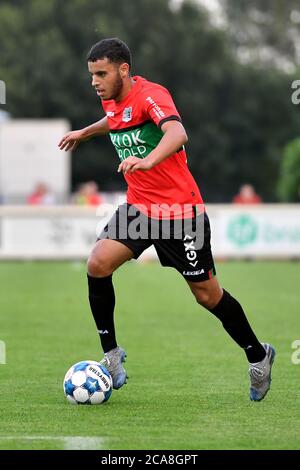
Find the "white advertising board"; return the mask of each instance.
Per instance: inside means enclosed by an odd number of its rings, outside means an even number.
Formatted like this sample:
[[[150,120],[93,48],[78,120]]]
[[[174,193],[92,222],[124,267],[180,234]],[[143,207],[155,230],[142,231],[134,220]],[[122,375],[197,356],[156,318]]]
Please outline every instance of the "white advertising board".
[[[57,195],[62,196],[69,193],[70,185],[70,152],[63,152],[59,150],[58,143],[61,138],[69,129],[69,122],[63,119],[44,120],[26,119],[15,119],[13,120],[7,120],[0,124],[0,193],[4,198],[4,200],[20,195],[24,197],[32,192],[38,183],[44,183]]]
[[[0,257],[8,259],[79,259],[87,257],[97,238],[97,233],[103,228],[110,216],[97,216],[95,208],[68,206],[37,207],[21,206],[0,206]],[[248,207],[225,205],[207,205],[207,211],[210,219],[212,231],[212,248],[215,256],[225,258],[300,258],[300,205],[265,205]],[[150,249],[143,257],[156,257],[154,249]]]

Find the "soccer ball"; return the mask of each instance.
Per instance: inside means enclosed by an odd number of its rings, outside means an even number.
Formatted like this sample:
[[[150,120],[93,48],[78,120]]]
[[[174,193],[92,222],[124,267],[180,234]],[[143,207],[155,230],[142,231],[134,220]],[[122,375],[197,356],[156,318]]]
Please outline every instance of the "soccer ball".
[[[107,369],[98,362],[87,360],[86,361],[82,361],[75,364],[68,370],[64,378],[63,387],[65,395],[68,401],[73,404],[100,404],[106,402],[112,394],[112,379]]]

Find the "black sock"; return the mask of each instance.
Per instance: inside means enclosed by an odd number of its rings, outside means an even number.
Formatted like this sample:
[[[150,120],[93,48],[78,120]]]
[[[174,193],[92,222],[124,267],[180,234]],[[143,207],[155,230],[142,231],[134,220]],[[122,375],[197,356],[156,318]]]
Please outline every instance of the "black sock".
[[[115,296],[112,281],[112,275],[102,278],[98,278],[87,275],[88,279],[89,295],[89,300],[91,309],[98,331],[103,351],[106,352],[117,347],[114,323],[114,318]]]
[[[223,295],[220,301],[210,312],[214,314],[222,323],[224,328],[235,342],[242,348],[244,349],[248,360],[251,363],[259,362],[265,358],[266,351],[256,337],[249,323],[241,306],[237,300],[230,295],[227,291],[223,289]]]

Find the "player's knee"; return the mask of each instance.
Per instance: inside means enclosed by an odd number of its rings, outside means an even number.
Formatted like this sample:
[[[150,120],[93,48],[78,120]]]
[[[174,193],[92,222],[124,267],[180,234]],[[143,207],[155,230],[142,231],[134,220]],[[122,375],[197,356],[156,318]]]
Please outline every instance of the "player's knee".
[[[110,262],[101,257],[97,257],[92,254],[89,258],[87,262],[87,271],[90,276],[97,277],[106,277],[112,274],[113,270],[113,269]]]
[[[214,304],[214,299],[213,299],[211,294],[208,290],[204,289],[200,289],[194,294],[197,302],[199,304],[205,308],[208,309],[212,308]]]

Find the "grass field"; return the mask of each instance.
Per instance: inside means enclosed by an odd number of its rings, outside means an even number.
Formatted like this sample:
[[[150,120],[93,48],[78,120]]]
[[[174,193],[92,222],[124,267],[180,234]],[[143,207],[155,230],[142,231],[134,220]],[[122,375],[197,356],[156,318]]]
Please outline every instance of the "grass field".
[[[272,388],[265,400],[259,403],[249,402],[247,365],[244,354],[226,334],[218,320],[195,303],[183,280],[174,270],[162,268],[157,264],[128,263],[114,275],[117,296],[116,317],[119,344],[126,348],[128,359],[126,365],[130,380],[124,388],[114,392],[107,404],[98,406],[71,406],[63,396],[62,383],[65,372],[73,363],[86,359],[97,360],[101,356],[95,327],[88,306],[84,263],[27,263],[2,263],[0,267],[0,298],[1,320],[0,339],[6,343],[6,364],[0,365],[1,392],[0,397],[0,449],[61,449],[65,448],[122,449],[187,449],[300,449],[300,366],[292,363],[292,341],[300,339],[299,290],[300,264],[295,262],[232,262],[217,264],[221,284],[241,301],[260,340],[275,344],[277,355],[273,371]]]

